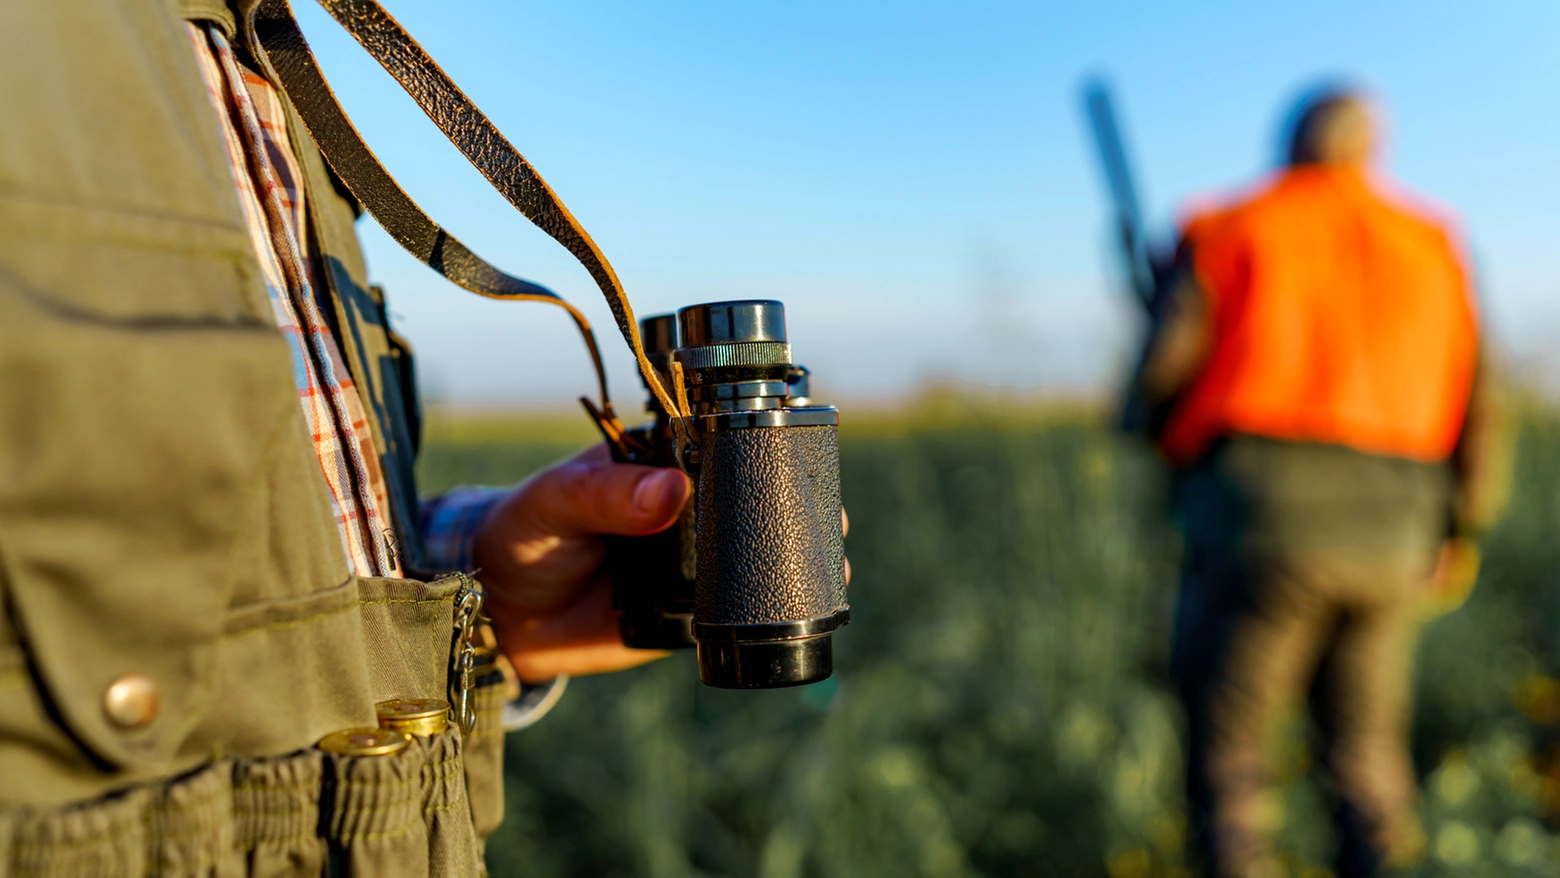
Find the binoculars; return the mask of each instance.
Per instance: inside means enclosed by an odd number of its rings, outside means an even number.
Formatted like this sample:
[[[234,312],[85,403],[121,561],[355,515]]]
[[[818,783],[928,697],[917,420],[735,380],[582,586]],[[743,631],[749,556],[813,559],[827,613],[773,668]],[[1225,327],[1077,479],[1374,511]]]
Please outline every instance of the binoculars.
[[[654,421],[629,430],[619,456],[630,462],[683,468],[694,481],[694,492],[678,523],[652,536],[611,538],[607,561],[624,644],[643,649],[696,648],[701,681],[717,688],[774,688],[816,682],[832,674],[832,632],[850,620],[845,585],[836,408],[809,405],[809,372],[791,362],[782,302],[734,301],[695,305],[640,321],[646,353],[666,386],[672,389],[679,373],[692,415],[680,424],[651,397],[647,407]]]

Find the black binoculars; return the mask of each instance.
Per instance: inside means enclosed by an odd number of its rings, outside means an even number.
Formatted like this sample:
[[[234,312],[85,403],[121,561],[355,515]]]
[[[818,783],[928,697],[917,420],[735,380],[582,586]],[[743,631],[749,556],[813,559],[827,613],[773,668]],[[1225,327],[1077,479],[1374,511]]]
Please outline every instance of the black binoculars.
[[[640,321],[646,353],[668,388],[680,377],[692,415],[679,423],[651,397],[647,407],[655,421],[629,431],[619,455],[630,462],[682,467],[694,481],[695,490],[677,525],[652,536],[612,538],[607,555],[621,634],[627,646],[648,649],[696,648],[702,682],[720,688],[774,688],[816,682],[832,674],[832,632],[849,621],[845,582],[836,408],[809,405],[809,373],[791,362],[782,303],[775,301],[736,301],[695,305]]]

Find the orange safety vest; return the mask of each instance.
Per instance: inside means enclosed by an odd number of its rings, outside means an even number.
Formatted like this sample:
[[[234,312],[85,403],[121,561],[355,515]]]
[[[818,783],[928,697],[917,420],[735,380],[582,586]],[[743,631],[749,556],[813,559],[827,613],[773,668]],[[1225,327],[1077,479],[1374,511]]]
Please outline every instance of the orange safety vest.
[[[1191,463],[1219,436],[1239,434],[1344,445],[1366,452],[1431,462],[1447,459],[1459,438],[1473,380],[1478,346],[1478,325],[1471,285],[1456,244],[1444,225],[1378,194],[1359,170],[1307,165],[1285,171],[1255,195],[1232,207],[1194,217],[1184,230],[1196,279],[1206,300],[1211,343],[1204,365],[1182,394],[1160,438],[1161,448],[1174,463]]]

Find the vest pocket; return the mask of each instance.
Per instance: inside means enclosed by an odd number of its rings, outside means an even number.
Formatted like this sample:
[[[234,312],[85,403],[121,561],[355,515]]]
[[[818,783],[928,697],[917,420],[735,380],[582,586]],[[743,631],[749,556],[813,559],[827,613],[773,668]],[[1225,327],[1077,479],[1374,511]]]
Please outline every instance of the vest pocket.
[[[99,764],[130,772],[172,772],[181,744],[206,715],[213,696],[218,648],[225,612],[232,604],[234,547],[253,536],[240,528],[237,511],[247,507],[282,450],[307,437],[288,374],[285,345],[273,329],[120,328],[57,318],[29,305],[0,277],[0,450],[0,570],[30,680],[36,680],[46,712]],[[14,716],[0,717],[0,747],[16,724]],[[341,582],[333,564],[324,583]]]
[[[376,725],[375,703],[396,698],[446,698],[455,598],[461,587],[456,577],[430,582],[383,578],[352,578],[341,585],[297,597],[260,602],[230,611],[220,645],[215,696],[206,720],[185,745],[185,752],[249,756],[289,752],[308,747],[335,730]]]
[[[381,578],[359,578],[359,610],[371,691],[375,702],[396,698],[447,698],[455,603],[462,584],[461,578],[451,576],[426,583],[413,580]]]

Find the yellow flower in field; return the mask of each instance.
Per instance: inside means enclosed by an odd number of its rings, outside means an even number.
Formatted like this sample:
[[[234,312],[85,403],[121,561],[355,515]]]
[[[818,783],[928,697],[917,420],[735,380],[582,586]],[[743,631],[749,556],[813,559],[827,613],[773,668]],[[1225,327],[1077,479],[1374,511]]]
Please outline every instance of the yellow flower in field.
[[[1152,858],[1148,851],[1141,849],[1133,849],[1116,854],[1109,859],[1107,868],[1111,878],[1149,878],[1152,873]]]
[[[1529,673],[1518,687],[1514,695],[1514,701],[1519,710],[1534,722],[1545,724],[1560,724],[1560,681],[1539,673]]]
[[[891,748],[881,753],[872,760],[871,767],[872,772],[880,782],[889,787],[908,787],[916,782],[918,774],[917,764],[912,754],[901,748]]]
[[[1529,866],[1536,867],[1542,864],[1553,846],[1549,837],[1540,824],[1530,818],[1517,818],[1507,823],[1496,838],[1494,851],[1500,860],[1514,866]]]
[[[1465,755],[1455,750],[1446,756],[1430,778],[1430,787],[1433,795],[1440,804],[1454,808],[1467,802],[1478,792],[1481,782],[1477,773],[1468,763]]]
[[[1460,821],[1449,821],[1436,832],[1434,848],[1436,858],[1449,865],[1467,865],[1476,861],[1480,853],[1480,841],[1476,831]]]

